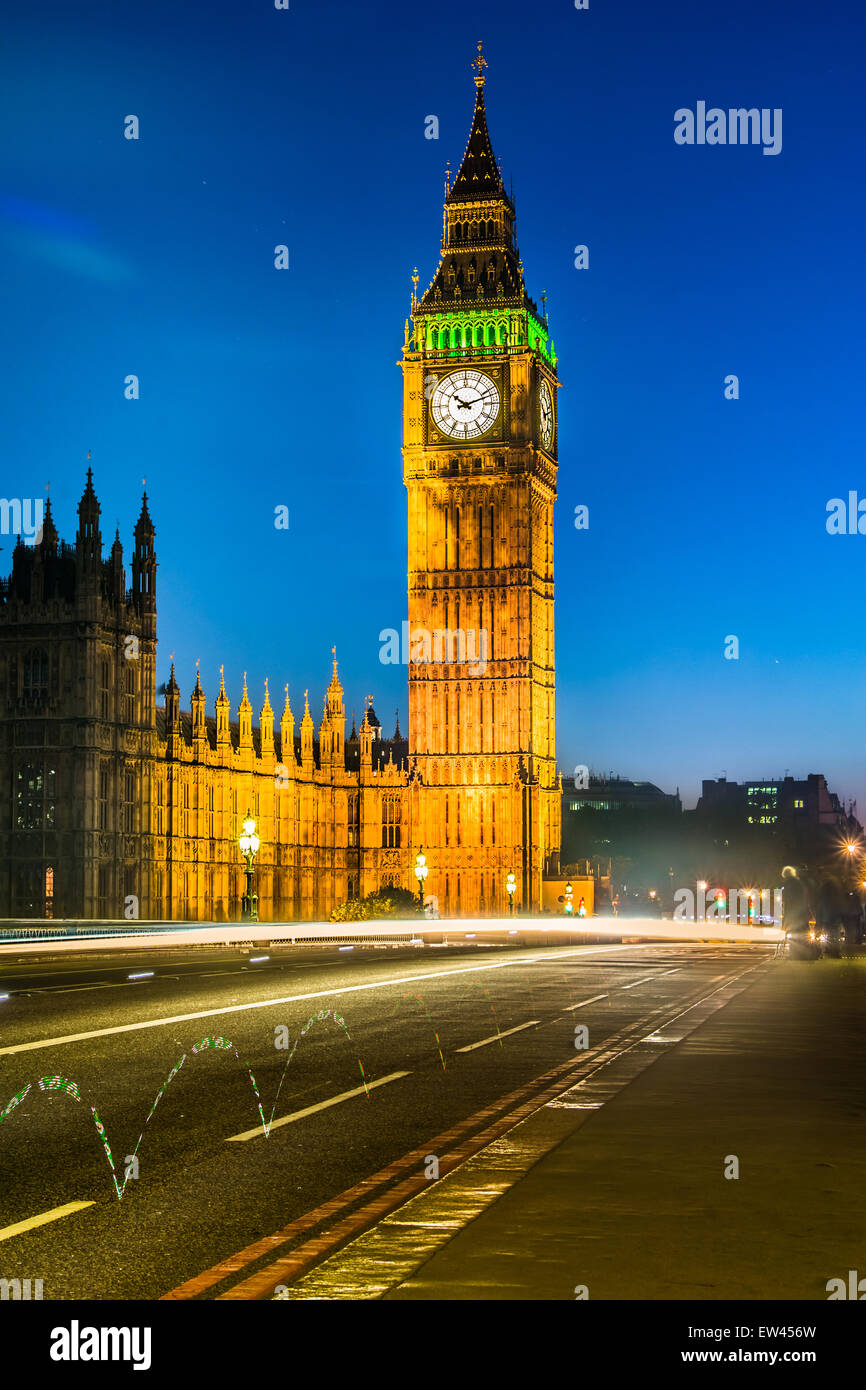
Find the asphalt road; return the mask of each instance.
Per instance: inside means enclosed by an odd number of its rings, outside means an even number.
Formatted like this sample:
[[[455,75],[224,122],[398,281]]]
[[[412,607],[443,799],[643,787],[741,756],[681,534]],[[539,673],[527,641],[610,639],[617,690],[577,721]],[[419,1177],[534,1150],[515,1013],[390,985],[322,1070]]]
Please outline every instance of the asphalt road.
[[[575,1027],[586,1025],[590,1048],[634,1022],[690,1003],[767,956],[763,948],[657,944],[519,949],[492,947],[285,947],[266,950],[172,949],[42,959],[0,955],[0,1053],[0,1116],[14,1097],[31,1088],[0,1123],[0,1278],[42,1278],[45,1299],[156,1299],[261,1237],[267,1236],[559,1064],[575,1059]],[[22,1224],[76,1202],[89,1204],[35,1226]],[[129,1155],[136,1154],[138,1174],[123,1181]],[[114,1158],[113,1172],[93,1112]],[[258,1103],[272,1127],[265,1135]]]

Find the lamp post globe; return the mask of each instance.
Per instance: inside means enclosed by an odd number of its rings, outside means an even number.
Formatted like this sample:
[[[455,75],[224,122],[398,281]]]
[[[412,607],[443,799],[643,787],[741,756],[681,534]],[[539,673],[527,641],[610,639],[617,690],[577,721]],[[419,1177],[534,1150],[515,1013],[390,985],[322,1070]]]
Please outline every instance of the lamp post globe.
[[[242,921],[258,922],[257,903],[257,895],[253,893],[253,865],[260,846],[260,839],[256,832],[256,822],[249,809],[242,825],[242,830],[238,841],[241,854],[245,861],[246,889],[242,902]]]
[[[414,868],[415,875],[418,882],[419,905],[423,910],[424,904],[424,885],[428,872],[428,868],[425,856],[422,849],[416,857]]]
[[[513,915],[514,907],[514,896],[516,889],[516,879],[513,871],[509,871],[506,880],[506,891],[508,895],[509,909],[509,915]]]

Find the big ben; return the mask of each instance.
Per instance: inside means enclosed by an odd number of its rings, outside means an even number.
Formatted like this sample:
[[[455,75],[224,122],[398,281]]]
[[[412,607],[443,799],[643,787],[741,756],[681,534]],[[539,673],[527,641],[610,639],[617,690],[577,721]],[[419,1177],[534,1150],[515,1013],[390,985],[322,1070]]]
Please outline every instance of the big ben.
[[[560,845],[560,793],[555,762],[554,570],[553,521],[557,466],[557,370],[548,323],[527,291],[515,233],[515,210],[493,153],[484,104],[485,62],[479,43],[475,67],[476,99],[470,135],[457,176],[446,184],[440,261],[432,282],[420,298],[414,291],[404,345],[404,479],[408,493],[409,739],[415,777],[422,787],[417,832],[428,850],[432,877],[429,884],[447,915],[492,914],[506,910],[506,875],[515,874],[517,906],[527,912],[541,908],[543,874],[557,870]]]

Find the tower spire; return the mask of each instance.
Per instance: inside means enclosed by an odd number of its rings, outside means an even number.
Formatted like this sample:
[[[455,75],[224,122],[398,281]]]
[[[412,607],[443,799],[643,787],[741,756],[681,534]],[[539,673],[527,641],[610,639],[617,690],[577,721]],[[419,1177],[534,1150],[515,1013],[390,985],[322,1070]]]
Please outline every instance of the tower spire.
[[[147,507],[147,495],[145,490],[142,496],[142,504],[140,513],[134,529],[134,544],[132,564],[133,601],[139,612],[150,614],[155,624],[156,592],[156,571],[157,565],[154,545],[155,529]]]
[[[478,53],[471,66],[476,69],[475,84],[479,91],[483,88],[485,81],[483,71],[488,65],[486,60],[483,55],[483,41],[478,41],[477,47]]]
[[[88,464],[85,489],[78,506],[79,525],[76,540],[77,555],[80,566],[84,569],[93,568],[102,558],[102,545],[99,525],[101,509],[93,485],[93,474],[90,462],[90,452],[88,452]]]
[[[513,207],[504,186],[500,169],[494,154],[486,120],[483,89],[485,81],[483,70],[487,65],[481,50],[482,46],[479,41],[479,52],[472,65],[475,69],[476,100],[469,140],[459,169],[446,195],[446,204],[451,205],[470,201],[500,199],[505,200],[513,211]]]
[[[51,499],[49,490],[46,498],[42,528],[41,544],[44,551],[56,552],[58,541],[58,535],[51,511]]]

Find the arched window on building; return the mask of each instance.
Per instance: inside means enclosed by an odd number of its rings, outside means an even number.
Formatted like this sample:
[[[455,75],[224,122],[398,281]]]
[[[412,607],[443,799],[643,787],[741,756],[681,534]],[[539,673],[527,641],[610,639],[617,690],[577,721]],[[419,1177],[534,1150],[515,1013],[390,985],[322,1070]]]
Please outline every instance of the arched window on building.
[[[348,810],[347,843],[350,848],[357,848],[360,844],[360,797],[358,792],[350,792],[348,798]],[[350,893],[350,897],[355,895]]]
[[[135,785],[136,781],[134,768],[126,768],[124,775],[124,791],[123,824],[125,833],[130,834],[135,833]]]
[[[109,812],[110,768],[107,761],[103,761],[100,766],[99,773],[98,824],[100,830],[108,830]]]
[[[107,720],[110,716],[110,668],[109,661],[104,657],[100,662],[100,717]]]
[[[135,721],[135,687],[136,675],[134,663],[131,661],[127,663],[125,675],[125,689],[124,693],[125,703],[124,717],[126,725],[133,725]]]
[[[388,793],[383,796],[382,803],[382,848],[400,848],[400,800],[399,795]]]
[[[23,690],[24,698],[29,701],[36,701],[47,697],[48,689],[48,655],[44,649],[38,648],[27,652],[24,659],[23,668]]]
[[[16,775],[15,828],[19,830],[31,830],[52,829],[55,824],[56,773],[53,767],[40,764],[29,763],[19,766]]]

